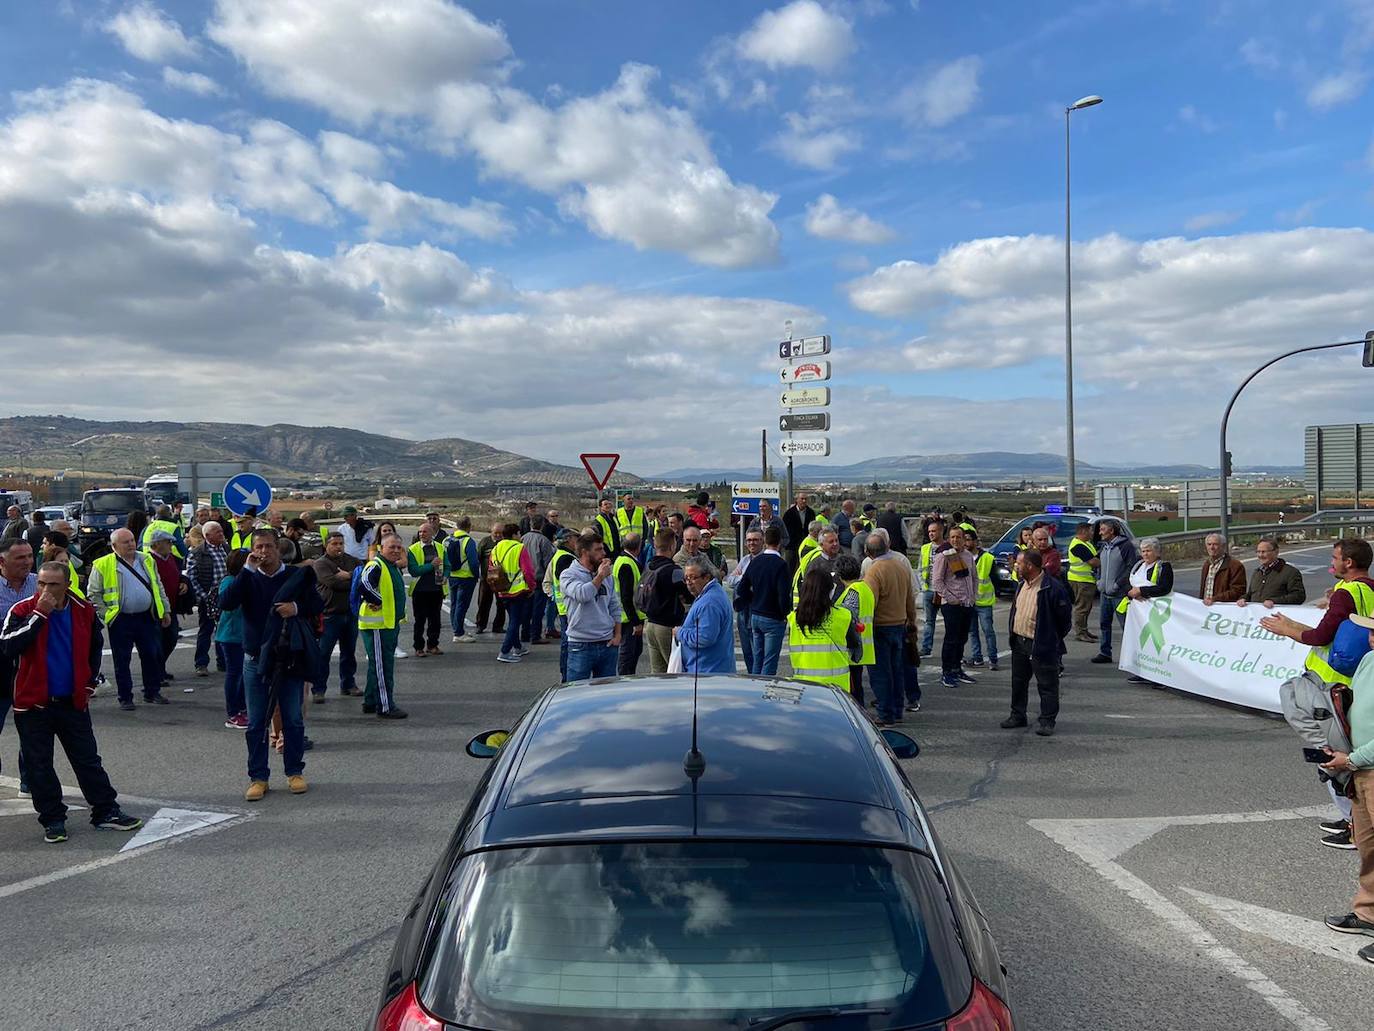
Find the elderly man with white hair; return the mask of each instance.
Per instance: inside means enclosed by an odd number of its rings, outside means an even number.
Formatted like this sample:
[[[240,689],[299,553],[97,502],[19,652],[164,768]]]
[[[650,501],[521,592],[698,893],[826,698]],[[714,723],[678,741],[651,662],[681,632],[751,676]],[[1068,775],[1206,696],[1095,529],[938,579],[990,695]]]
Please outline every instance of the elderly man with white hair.
[[[1205,605],[1216,603],[1233,603],[1244,599],[1247,587],[1247,575],[1242,563],[1228,553],[1226,540],[1219,534],[1214,533],[1207,536],[1205,546],[1208,557],[1202,568],[1199,595]]]
[[[110,536],[112,552],[93,562],[86,592],[97,617],[106,629],[112,652],[120,709],[126,711],[134,710],[131,658],[135,648],[139,654],[145,703],[168,704],[161,692],[162,672],[161,628],[171,624],[171,609],[152,557],[138,550],[133,532],[121,527]]]

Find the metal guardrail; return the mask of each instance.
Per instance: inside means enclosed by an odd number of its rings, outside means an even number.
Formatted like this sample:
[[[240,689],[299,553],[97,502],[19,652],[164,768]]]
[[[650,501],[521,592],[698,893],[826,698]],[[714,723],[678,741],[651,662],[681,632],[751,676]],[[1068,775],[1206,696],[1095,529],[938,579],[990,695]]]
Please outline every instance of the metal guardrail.
[[[1366,513],[1344,515],[1287,523],[1251,524],[1233,524],[1229,527],[1228,548],[1245,543],[1253,543],[1263,536],[1275,536],[1283,545],[1306,541],[1321,542],[1349,536],[1374,538],[1374,509]],[[1205,538],[1220,531],[1217,527],[1152,535],[1158,539],[1165,553],[1163,557],[1171,561],[1202,557]]]

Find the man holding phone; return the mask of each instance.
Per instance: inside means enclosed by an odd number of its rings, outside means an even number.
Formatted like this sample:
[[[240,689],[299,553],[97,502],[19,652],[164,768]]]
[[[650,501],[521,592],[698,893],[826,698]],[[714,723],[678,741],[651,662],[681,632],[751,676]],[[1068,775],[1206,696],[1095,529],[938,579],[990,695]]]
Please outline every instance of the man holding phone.
[[[60,741],[90,810],[92,826],[101,830],[134,831],[143,822],[122,812],[117,802],[117,795],[101,762],[88,710],[88,684],[102,647],[92,606],[70,590],[70,567],[61,561],[43,563],[37,574],[37,594],[12,606],[0,631],[0,651],[17,664],[14,693],[14,713],[32,802],[48,844],[67,841],[66,814],[61,783],[54,768],[54,741]]]

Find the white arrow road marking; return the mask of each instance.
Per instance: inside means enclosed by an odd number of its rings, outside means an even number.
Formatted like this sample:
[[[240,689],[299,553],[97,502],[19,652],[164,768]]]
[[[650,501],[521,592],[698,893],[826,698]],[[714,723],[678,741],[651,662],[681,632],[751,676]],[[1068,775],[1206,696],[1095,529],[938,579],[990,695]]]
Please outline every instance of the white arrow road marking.
[[[205,812],[161,807],[119,851],[129,852],[163,840],[182,835],[232,819],[234,814],[218,812]]]
[[[0,818],[10,816],[26,816],[36,819],[36,814],[31,800],[26,798],[0,799]],[[69,809],[76,810],[84,807],[69,804]]]
[[[1363,936],[1341,934],[1330,930],[1323,922],[1268,909],[1240,901],[1212,895],[1181,885],[1182,890],[1239,930],[1263,936],[1277,942],[1306,950],[1320,956],[1341,960],[1366,969],[1370,965],[1357,955],[1358,950],[1371,942]]]
[[[8,884],[0,884],[0,900],[62,880],[109,866],[136,857],[150,854],[178,841],[213,833],[225,828],[250,821],[257,815],[250,812],[202,812],[186,809],[164,809],[161,802],[130,795],[120,795],[120,801],[145,806],[159,806],[153,821],[170,812],[208,818],[195,827],[186,826],[130,851],[131,840],[119,851],[96,859],[66,867]],[[0,787],[17,788],[17,778],[0,775]],[[63,786],[64,796],[80,796],[77,790]],[[109,836],[108,832],[100,832],[90,828],[91,835]],[[33,813],[29,799],[20,800],[28,807],[28,813]],[[68,803],[71,809],[81,808]]]
[[[234,483],[234,487],[241,495],[244,502],[251,506],[260,507],[262,503],[259,495],[255,488],[251,493],[245,487],[238,483]]]
[[[1115,887],[1134,899],[1197,947],[1201,953],[1255,993],[1299,1031],[1333,1031],[1332,1027],[1246,960],[1220,942],[1182,908],[1115,861],[1122,854],[1166,827],[1226,824],[1317,818],[1330,814],[1330,808],[1323,806],[1269,811],[1135,819],[1103,819],[1031,820],[1029,824],[1074,854]]]

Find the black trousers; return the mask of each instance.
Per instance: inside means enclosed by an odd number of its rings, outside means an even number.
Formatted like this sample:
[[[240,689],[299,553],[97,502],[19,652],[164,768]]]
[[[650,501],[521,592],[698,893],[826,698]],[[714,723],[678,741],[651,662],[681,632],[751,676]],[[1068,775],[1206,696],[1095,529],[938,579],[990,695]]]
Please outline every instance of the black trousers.
[[[415,591],[411,597],[411,606],[414,623],[413,642],[415,650],[423,648],[434,648],[438,646],[442,621],[442,612],[443,594],[439,589],[430,591]]]
[[[167,668],[171,653],[177,645],[179,639],[180,629],[178,617],[174,614],[168,626],[160,628],[160,640],[162,656],[162,669],[163,675],[162,679],[166,680]]]
[[[163,665],[160,624],[151,612],[131,613],[121,612],[107,627],[114,665],[119,701],[133,701],[133,684],[131,666],[132,654],[136,648],[140,661],[143,695],[146,700],[161,692]]]
[[[942,671],[945,676],[957,675],[961,670],[962,657],[975,613],[975,607],[945,603],[941,608],[945,629],[942,647]]]
[[[621,624],[622,637],[617,660],[617,676],[630,676],[636,673],[638,663],[642,655],[644,642],[643,634],[634,634],[631,624]]]
[[[83,796],[90,806],[91,822],[96,823],[117,809],[117,794],[103,768],[88,711],[75,709],[69,699],[51,699],[47,707],[14,712],[26,777],[39,822],[45,826],[64,821],[68,810],[63,801],[61,784],[54,767],[54,741],[60,741]]]
[[[495,617],[491,624],[492,632],[499,634],[504,630],[506,618],[506,602],[492,591],[484,579],[480,584],[479,591],[478,609],[476,624],[479,632],[486,630],[493,603],[495,603]]]
[[[1011,679],[1012,683],[1011,704],[1011,715],[1024,719],[1026,715],[1030,680],[1034,677],[1039,695],[1039,722],[1054,725],[1059,709],[1059,662],[1044,663],[1033,657],[1031,640],[1013,633],[1011,637]]]

